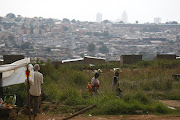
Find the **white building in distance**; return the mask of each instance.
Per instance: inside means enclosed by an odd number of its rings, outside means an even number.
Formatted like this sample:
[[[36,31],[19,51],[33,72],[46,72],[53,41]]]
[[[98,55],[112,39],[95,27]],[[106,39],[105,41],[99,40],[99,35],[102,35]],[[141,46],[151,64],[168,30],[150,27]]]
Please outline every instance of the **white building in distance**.
[[[122,14],[122,20],[124,23],[128,23],[128,16],[125,10]]]
[[[100,23],[101,21],[102,23],[102,14],[101,13],[97,13],[96,18],[96,22]]]
[[[156,24],[160,24],[161,22],[161,18],[157,17],[158,18],[154,18],[154,23]]]

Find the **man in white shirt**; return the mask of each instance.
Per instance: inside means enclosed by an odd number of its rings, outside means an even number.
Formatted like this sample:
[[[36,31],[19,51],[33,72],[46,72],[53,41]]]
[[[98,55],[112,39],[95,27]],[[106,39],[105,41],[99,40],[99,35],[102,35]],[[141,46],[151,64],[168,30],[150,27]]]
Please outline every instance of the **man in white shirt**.
[[[34,119],[37,115],[37,114],[39,107],[39,98],[41,94],[41,86],[43,83],[43,75],[39,72],[37,71],[41,69],[40,68],[38,64],[35,64],[34,67],[34,84],[31,84],[30,86],[30,90],[29,90],[31,97],[31,101],[34,100],[34,104],[33,107],[34,105],[33,111],[34,115]]]

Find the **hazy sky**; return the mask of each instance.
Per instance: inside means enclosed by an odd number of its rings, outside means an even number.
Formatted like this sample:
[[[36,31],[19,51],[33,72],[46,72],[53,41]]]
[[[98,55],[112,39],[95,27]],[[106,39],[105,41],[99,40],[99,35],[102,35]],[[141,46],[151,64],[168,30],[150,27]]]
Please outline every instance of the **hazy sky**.
[[[16,15],[21,15],[24,17],[36,17],[51,18],[55,18],[60,19],[67,18],[71,20],[74,19],[82,21],[96,21],[96,16],[97,12],[98,12],[102,13],[103,19],[103,20],[107,19],[113,21],[114,21],[121,18],[123,11],[127,11],[126,12],[128,16],[128,21],[132,23],[135,23],[135,21],[139,21],[140,23],[149,22],[153,22],[155,17],[160,17],[162,20],[162,22],[171,21],[175,20],[176,21],[180,22],[180,0],[0,0],[0,16],[6,16],[8,12],[9,13],[13,13]]]

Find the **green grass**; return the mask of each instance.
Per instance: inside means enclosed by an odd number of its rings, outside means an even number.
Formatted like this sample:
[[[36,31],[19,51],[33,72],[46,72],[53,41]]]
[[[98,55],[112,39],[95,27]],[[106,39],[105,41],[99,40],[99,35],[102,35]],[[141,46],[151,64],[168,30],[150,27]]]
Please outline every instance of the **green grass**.
[[[57,113],[60,112],[65,113],[69,112],[71,113],[77,111],[77,108],[82,109],[90,105],[96,104],[98,106],[96,108],[88,112],[89,113],[95,115],[108,115],[131,114],[140,114],[136,111],[142,111],[141,115],[142,114],[170,114],[174,113],[174,110],[169,109],[161,103],[156,101],[161,99],[178,100],[180,99],[180,83],[172,78],[172,74],[178,74],[180,70],[180,61],[144,61],[132,66],[130,65],[125,65],[121,66],[117,64],[97,64],[93,69],[83,65],[61,65],[57,68],[52,64],[48,61],[45,65],[41,64],[41,71],[44,76],[44,83],[42,86],[42,90],[48,99],[45,99],[55,104],[55,107],[49,112],[53,112]],[[94,74],[93,71],[95,69],[102,69],[103,73],[101,73],[99,78],[100,84],[99,96],[90,97],[88,91],[87,87],[87,83],[90,82]],[[120,74],[120,86],[123,91],[121,99],[117,98],[114,91],[111,90],[112,81],[114,74],[111,68],[117,68],[117,67],[121,68],[122,72]],[[18,94],[22,96],[21,99],[22,101],[21,106],[26,104],[27,100],[27,90],[25,84],[16,85],[7,87],[6,93]],[[49,111],[49,106],[44,106],[43,109],[45,111]]]

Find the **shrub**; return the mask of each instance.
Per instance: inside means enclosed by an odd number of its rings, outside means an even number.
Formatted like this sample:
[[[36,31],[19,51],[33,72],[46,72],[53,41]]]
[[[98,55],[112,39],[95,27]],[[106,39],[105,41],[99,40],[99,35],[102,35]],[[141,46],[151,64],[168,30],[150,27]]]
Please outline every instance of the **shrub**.
[[[82,104],[83,100],[83,99],[80,93],[75,89],[71,88],[66,88],[68,89],[63,90],[60,96],[59,95],[59,100],[61,101],[65,101],[63,102],[67,105],[78,105]]]
[[[161,103],[156,103],[154,106],[157,113],[166,114],[166,113],[170,113],[171,112],[170,109],[165,106]]]
[[[137,92],[134,97],[134,98],[140,102],[140,103],[145,104],[151,104],[151,100],[148,96],[141,92]]]

